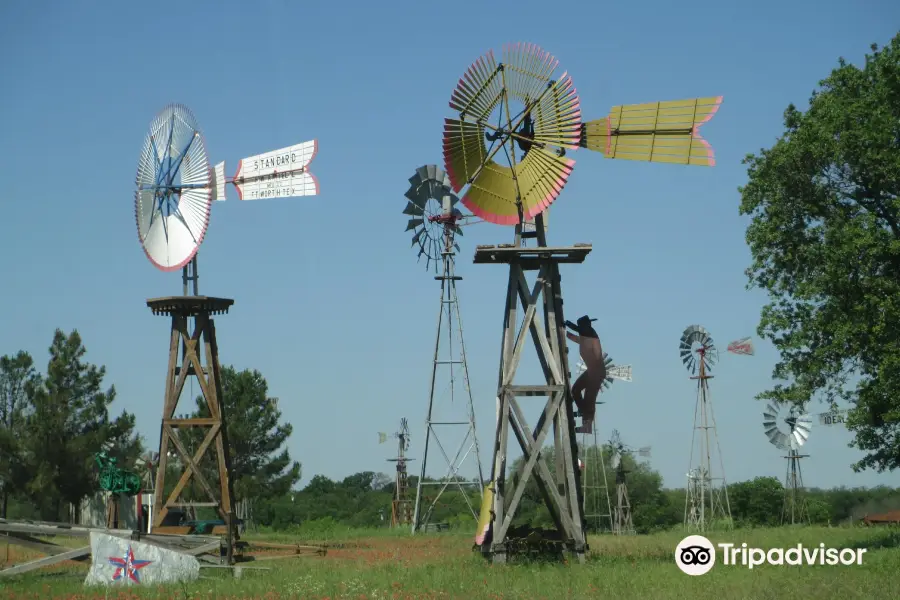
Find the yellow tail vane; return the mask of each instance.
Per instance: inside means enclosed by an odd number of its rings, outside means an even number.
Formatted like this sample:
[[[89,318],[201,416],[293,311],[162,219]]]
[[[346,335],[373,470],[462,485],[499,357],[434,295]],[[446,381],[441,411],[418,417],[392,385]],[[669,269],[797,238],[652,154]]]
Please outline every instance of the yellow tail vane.
[[[699,128],[713,117],[722,102],[722,96],[683,100],[618,106],[612,108],[607,118],[583,123],[580,146],[603,153],[606,158],[705,166],[715,166],[714,151],[707,141],[700,136]]]

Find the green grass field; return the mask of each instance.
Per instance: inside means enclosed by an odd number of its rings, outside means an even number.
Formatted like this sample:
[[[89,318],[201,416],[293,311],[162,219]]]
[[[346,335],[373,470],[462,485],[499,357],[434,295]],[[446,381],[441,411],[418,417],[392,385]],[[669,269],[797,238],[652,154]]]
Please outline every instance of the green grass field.
[[[733,600],[800,599],[836,599],[897,600],[900,596],[900,531],[895,529],[837,528],[783,528],[746,530],[707,535],[714,543],[731,542],[765,549],[803,545],[807,547],[867,548],[862,566],[760,566],[751,570],[744,566],[723,566],[719,554],[716,566],[706,575],[694,577],[683,574],[674,563],[674,549],[684,535],[680,532],[628,537],[596,536],[590,538],[591,554],[586,565],[541,563],[493,566],[471,552],[472,536],[465,534],[439,534],[415,537],[384,531],[341,531],[316,540],[303,535],[248,536],[248,540],[258,539],[296,543],[328,543],[328,555],[260,561],[247,565],[267,567],[271,570],[245,570],[241,579],[235,580],[226,569],[202,569],[200,581],[166,588],[83,588],[86,565],[73,563],[0,580],[0,600],[26,598],[41,599],[157,598],[352,599],[358,600],[431,598],[476,600],[485,599],[560,599],[603,598],[652,600],[718,598]],[[8,562],[23,562],[32,556],[10,545]],[[7,556],[6,544],[0,541],[0,560]]]

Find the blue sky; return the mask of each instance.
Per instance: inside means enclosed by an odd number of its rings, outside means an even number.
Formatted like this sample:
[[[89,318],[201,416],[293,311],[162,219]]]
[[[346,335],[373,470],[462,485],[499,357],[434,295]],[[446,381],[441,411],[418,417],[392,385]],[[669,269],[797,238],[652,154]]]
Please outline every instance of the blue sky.
[[[201,124],[213,164],[225,159],[232,174],[238,158],[316,138],[320,149],[311,167],[321,186],[320,197],[252,202],[217,203],[200,254],[200,293],[235,298],[233,311],[217,320],[221,362],[262,370],[294,431],[289,450],[303,464],[304,482],[318,472],[336,479],[361,470],[390,471],[391,446],[378,444],[377,431],[394,431],[404,415],[412,425],[412,456],[420,457],[438,298],[437,284],[415,260],[402,213],[407,180],[422,163],[441,163],[442,119],[452,115],[447,103],[456,80],[478,56],[507,42],[532,41],[555,55],[574,78],[586,119],[602,118],[613,105],[724,94],[722,109],[702,130],[718,155],[714,169],[610,161],[587,151],[576,152],[576,169],[550,217],[551,244],[594,243],[586,263],[562,271],[568,317],[592,313],[605,348],[617,362],[633,364],[635,382],[613,384],[597,417],[605,437],[614,426],[632,446],[653,445],[652,463],[670,486],[682,486],[687,472],[695,390],[677,356],[677,339],[688,324],[703,324],[720,344],[754,333],[765,294],[746,290],[744,270],[750,262],[736,188],[747,180],[741,158],[775,142],[787,104],[801,105],[842,56],[859,63],[872,42],[885,43],[899,30],[900,6],[888,0],[808,3],[802,1],[578,3],[555,6],[536,2],[351,3],[268,0],[260,2],[48,3],[4,2],[0,8],[2,142],[0,160],[6,203],[0,226],[0,254],[6,257],[0,306],[0,354],[29,349],[43,368],[54,327],[80,330],[92,362],[105,365],[119,395],[113,408],[136,412],[141,433],[157,444],[166,364],[168,322],[146,309],[145,298],[181,293],[180,275],[156,271],[140,250],[133,217],[134,174],[143,137],[154,115],[171,101],[188,104]],[[483,462],[488,473],[506,275],[501,267],[472,265],[475,244],[509,243],[512,229],[482,223],[467,229],[458,263],[460,296]],[[784,474],[784,459],[764,438],[756,394],[767,387],[777,354],[769,343],[756,339],[756,357],[724,355],[711,386],[728,480]],[[820,428],[813,431],[803,472],[808,486],[900,484],[900,474],[853,473],[848,465],[858,457],[845,430]]]

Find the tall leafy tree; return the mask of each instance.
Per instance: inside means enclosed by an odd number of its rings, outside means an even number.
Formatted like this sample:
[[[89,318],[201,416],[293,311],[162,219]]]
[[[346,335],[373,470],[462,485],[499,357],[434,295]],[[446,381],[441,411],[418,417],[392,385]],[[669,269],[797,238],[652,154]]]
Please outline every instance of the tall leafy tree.
[[[735,483],[728,486],[728,493],[732,516],[739,523],[760,526],[776,526],[781,524],[782,511],[784,504],[784,488],[779,480],[773,477],[763,476],[747,481]]]
[[[21,491],[24,483],[23,478],[28,476],[22,465],[24,430],[29,388],[34,385],[37,375],[33,365],[33,360],[29,353],[20,350],[16,355],[0,357],[0,517],[6,518],[10,496]]]
[[[223,397],[232,467],[232,481],[236,500],[260,500],[286,494],[301,479],[301,463],[292,460],[288,451],[284,446],[292,432],[291,424],[281,422],[282,414],[277,405],[278,400],[268,396],[268,385],[261,373],[255,370],[236,371],[232,366],[225,366],[220,371]],[[201,395],[196,399],[197,407],[192,417],[209,417],[209,410],[205,399]],[[205,431],[201,430],[193,434],[201,437]]]
[[[26,451],[30,476],[27,491],[45,519],[63,519],[63,507],[69,503],[79,505],[81,500],[98,490],[93,457],[105,441],[112,441],[124,466],[140,453],[140,439],[134,434],[135,416],[125,412],[112,421],[109,416],[109,407],[115,397],[115,387],[102,388],[106,370],[84,361],[86,350],[77,331],[67,334],[57,329],[49,350],[50,356],[46,374],[37,378],[29,393],[30,408],[27,425]]]
[[[854,445],[867,453],[853,468],[891,470],[900,466],[900,197],[900,33],[883,50],[873,46],[861,69],[842,60],[814,93],[805,113],[790,105],[784,113],[784,133],[773,146],[747,158],[749,181],[741,191],[740,213],[752,217],[746,236],[753,258],[748,274],[751,285],[768,291],[771,300],[762,311],[758,334],[772,341],[782,355],[772,375],[781,382],[759,396],[803,405],[815,397],[828,402],[847,401],[854,403],[847,425],[855,434]]]

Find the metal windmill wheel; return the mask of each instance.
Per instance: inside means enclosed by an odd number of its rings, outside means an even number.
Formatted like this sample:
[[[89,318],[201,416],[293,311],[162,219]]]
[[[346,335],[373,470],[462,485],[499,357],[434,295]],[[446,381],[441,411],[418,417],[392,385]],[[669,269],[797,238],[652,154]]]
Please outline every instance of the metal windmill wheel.
[[[403,213],[411,217],[405,231],[414,231],[411,246],[419,246],[418,258],[426,257],[426,269],[434,262],[435,273],[437,272],[446,241],[446,228],[450,228],[453,234],[462,236],[462,230],[456,222],[464,216],[456,207],[459,199],[450,188],[450,181],[445,172],[434,165],[427,165],[417,169],[416,174],[409,179],[410,187],[405,195],[408,201]],[[454,243],[453,247],[459,251],[459,246]]]
[[[697,373],[702,363],[703,369],[707,374],[718,361],[718,353],[711,335],[700,325],[691,325],[684,330],[680,342],[680,356],[686,368],[692,375]]]
[[[805,444],[809,437],[812,425],[811,417],[797,408],[777,401],[772,401],[767,404],[763,417],[763,427],[770,442],[778,448],[787,451],[796,451]]]

